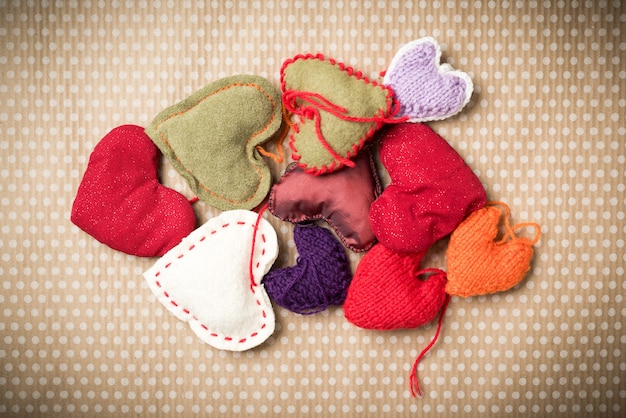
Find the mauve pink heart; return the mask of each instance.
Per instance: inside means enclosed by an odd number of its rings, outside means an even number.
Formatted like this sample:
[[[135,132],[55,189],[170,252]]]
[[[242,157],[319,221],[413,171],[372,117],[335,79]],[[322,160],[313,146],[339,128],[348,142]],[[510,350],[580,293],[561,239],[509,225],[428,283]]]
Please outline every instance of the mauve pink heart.
[[[449,64],[440,64],[441,51],[436,41],[432,38],[427,37],[410,42],[400,49],[392,60],[386,72],[383,83],[387,86],[392,88],[400,105],[400,112],[398,116],[407,116],[410,122],[422,122],[445,119],[461,111],[464,106],[469,102],[473,89],[473,84],[469,75],[461,71],[454,70]]]
[[[368,250],[375,243],[375,237],[371,229],[368,218],[369,209],[372,203],[382,192],[372,153],[367,149],[359,153],[354,159],[355,167],[317,176],[311,175],[295,164],[289,166],[278,183],[272,187],[268,204],[269,210],[280,219],[294,223],[324,219],[334,230],[344,245],[353,251],[360,252]]]

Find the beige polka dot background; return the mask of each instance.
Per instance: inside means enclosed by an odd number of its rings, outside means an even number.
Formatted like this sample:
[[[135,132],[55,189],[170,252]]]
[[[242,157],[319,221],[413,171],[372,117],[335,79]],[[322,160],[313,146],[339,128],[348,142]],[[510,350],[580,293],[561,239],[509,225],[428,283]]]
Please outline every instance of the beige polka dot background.
[[[626,7],[619,1],[312,1],[132,1],[40,1],[0,0],[0,416],[272,416],[577,417],[626,417],[625,190],[626,180]],[[471,102],[460,115],[431,125],[454,146],[484,183],[490,198],[509,203],[514,222],[539,222],[543,232],[527,279],[509,292],[486,297],[452,298],[438,342],[417,368],[425,396],[416,399],[410,396],[408,378],[412,362],[437,331],[435,322],[419,329],[385,332],[360,330],[346,321],[340,306],[312,316],[296,315],[277,307],[277,331],[265,344],[244,353],[222,352],[204,344],[156,301],[141,274],[156,261],[125,255],[102,245],[69,222],[70,207],[93,147],[109,130],[126,122],[146,126],[158,112],[219,77],[242,73],[261,74],[277,86],[281,62],[301,52],[322,52],[377,78],[402,44],[431,35],[442,45],[443,60],[469,73],[476,86]],[[292,228],[267,214],[281,240],[280,267],[294,263]],[[185,181],[163,161],[161,181],[190,197]],[[436,245],[426,261],[429,266],[445,267],[445,241]],[[199,202],[194,209],[203,221],[216,212]],[[354,268],[361,257],[350,253]],[[273,165],[276,179],[284,167]],[[532,229],[517,232],[532,237]]]

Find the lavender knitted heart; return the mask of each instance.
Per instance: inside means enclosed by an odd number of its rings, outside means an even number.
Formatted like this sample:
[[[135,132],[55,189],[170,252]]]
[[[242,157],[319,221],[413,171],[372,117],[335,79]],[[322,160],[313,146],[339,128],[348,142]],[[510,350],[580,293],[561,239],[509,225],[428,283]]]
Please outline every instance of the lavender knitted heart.
[[[265,277],[263,283],[270,298],[279,305],[299,314],[311,314],[323,311],[330,305],[343,305],[352,276],[349,264],[343,246],[328,229],[312,224],[296,224],[294,230],[294,240],[299,255],[295,266],[270,271]]]
[[[402,47],[393,58],[386,72],[383,83],[394,90],[397,99],[400,103],[400,111],[398,116],[409,116],[409,122],[422,122],[445,119],[461,111],[464,106],[469,102],[473,89],[473,84],[468,74],[461,71],[454,70],[449,64],[440,65],[441,50],[436,41],[430,37],[425,37],[411,42]]]

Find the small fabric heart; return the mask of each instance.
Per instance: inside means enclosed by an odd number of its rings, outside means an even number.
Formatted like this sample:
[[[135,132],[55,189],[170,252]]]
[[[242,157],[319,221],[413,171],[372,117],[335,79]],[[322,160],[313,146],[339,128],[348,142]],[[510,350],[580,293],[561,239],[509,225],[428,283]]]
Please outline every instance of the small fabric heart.
[[[430,248],[433,243],[449,234],[472,212],[484,206],[486,199],[486,193],[479,179],[465,163],[461,156],[440,136],[425,124],[403,123],[388,127],[382,136],[379,150],[381,161],[387,170],[391,179],[391,183],[371,206],[370,213],[370,221],[373,231],[380,243],[392,250],[399,252],[422,252]]]
[[[281,178],[280,182],[272,187],[268,203],[270,211],[280,219],[294,223],[323,219],[333,228],[345,246],[356,252],[365,251],[375,243],[375,237],[370,226],[368,218],[369,209],[372,203],[381,194],[381,187],[371,152],[364,149],[354,160],[355,167],[318,176],[308,174],[296,164],[290,165]]]
[[[299,314],[310,314],[322,311],[331,305],[341,305],[345,300],[346,292],[352,276],[349,263],[342,245],[337,240],[329,230],[312,224],[295,225],[294,232],[294,240],[298,253],[297,264],[294,266],[270,271],[265,277],[263,283],[271,299],[279,305]]]
[[[473,82],[467,73],[455,70],[448,64],[440,64],[441,50],[434,38],[427,37],[410,42],[400,49],[392,60],[384,76],[384,84],[393,89],[400,104],[401,109],[398,116],[405,116],[409,118],[409,122],[423,122],[444,119],[459,113],[469,101],[473,90]]]
[[[150,257],[163,255],[177,244],[195,228],[196,220],[194,211],[187,199],[179,193],[160,184],[158,179],[159,151],[140,126],[130,125],[122,125],[106,134],[93,150],[72,206],[71,221],[94,238],[114,249],[132,255]]]
[[[448,270],[448,283],[446,287],[447,294],[465,297],[489,294],[508,290],[520,282],[528,272],[533,254],[533,246],[540,238],[540,226],[534,223],[524,223],[510,227],[508,219],[510,212],[508,206],[499,202],[494,202],[473,213],[452,233],[446,254]],[[533,240],[515,236],[514,230],[527,226],[533,226],[537,231],[537,235]],[[502,213],[498,205],[505,209],[504,225],[506,232],[501,239],[497,240]]]
[[[441,309],[446,299],[445,289],[446,275],[443,271],[435,269],[420,270],[421,259],[425,253],[403,254],[392,251],[377,243],[361,260],[350,285],[343,309],[347,320],[357,326],[365,329],[388,330],[419,327],[431,321]],[[422,281],[420,275],[434,273]]]
[[[360,72],[332,59],[325,59],[323,55],[299,55],[285,61],[280,72],[281,87],[283,94],[283,104],[287,112],[297,116],[298,120],[293,125],[293,132],[290,136],[290,145],[293,159],[310,174],[321,174],[334,171],[344,166],[353,167],[352,159],[372,137],[375,131],[391,119],[398,109],[392,90],[366,77]]]
[[[278,255],[278,246],[276,234],[271,224],[256,213],[244,210],[225,211],[198,228],[145,272],[144,277],[159,302],[180,320],[187,322],[195,334],[203,341],[219,349],[241,351],[255,347],[263,342],[273,333],[275,326],[275,316],[269,299],[261,282],[263,275],[268,271]]]
[[[252,75],[240,75],[220,79],[199,90],[184,100],[160,112],[146,130],[148,134],[176,169],[187,181],[198,198],[220,210],[253,209],[266,197],[271,185],[271,177],[268,165],[262,157],[257,147],[271,138],[280,128],[282,121],[282,111],[280,94],[265,78]]]

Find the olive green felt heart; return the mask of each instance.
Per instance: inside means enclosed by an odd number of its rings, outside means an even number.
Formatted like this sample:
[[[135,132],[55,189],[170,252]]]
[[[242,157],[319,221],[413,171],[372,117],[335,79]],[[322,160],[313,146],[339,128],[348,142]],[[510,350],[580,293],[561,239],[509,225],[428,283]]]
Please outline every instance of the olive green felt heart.
[[[298,119],[294,124],[289,144],[292,150],[292,157],[306,171],[312,174],[321,174],[354,165],[351,160],[383,124],[399,120],[392,118],[399,109],[398,104],[391,89],[367,78],[362,73],[332,59],[326,59],[321,55],[299,55],[284,62],[281,71],[281,87],[283,94],[283,104],[287,112],[297,115]]]
[[[268,193],[271,185],[270,169],[259,153],[257,146],[269,140],[281,126],[282,114],[280,94],[265,78],[252,75],[238,75],[217,80],[178,103],[160,112],[146,129],[147,133],[180,174],[185,178],[198,198],[221,210],[252,209],[260,203]]]

